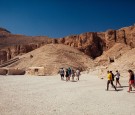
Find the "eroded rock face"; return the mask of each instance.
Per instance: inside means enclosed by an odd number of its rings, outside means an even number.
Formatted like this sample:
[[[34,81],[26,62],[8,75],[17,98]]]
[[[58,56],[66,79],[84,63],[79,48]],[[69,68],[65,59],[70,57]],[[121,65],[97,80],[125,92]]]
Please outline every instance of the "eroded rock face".
[[[133,49],[135,46],[135,26],[129,26],[131,27],[122,28],[118,30],[108,30],[105,32],[89,32],[78,35],[66,36],[68,37],[60,38],[58,41],[58,43],[60,43],[71,46],[71,47],[75,47],[79,49],[81,51],[93,58],[95,58],[101,55],[102,55],[103,51],[108,50],[112,47],[113,47],[115,43],[121,43],[126,44],[132,47]]]
[[[29,52],[37,48],[39,46],[36,44],[30,44],[28,45],[18,45],[10,47],[4,49],[4,51],[0,51],[0,61],[2,61],[2,63],[18,55],[24,54]]]
[[[106,46],[109,50],[115,43],[121,43],[131,46],[131,48],[134,48],[135,46],[135,26],[132,26],[128,27],[122,28],[118,30],[109,30],[105,32],[105,36]]]
[[[83,34],[70,36],[63,38],[59,39],[59,43],[64,43],[62,44],[68,45],[72,47],[75,47],[86,54],[93,58],[94,58],[102,54],[104,45],[105,44],[103,40],[96,34],[98,33],[88,32],[90,33],[85,33]]]
[[[117,42],[123,43],[127,44],[127,39],[125,34],[125,30],[121,29],[122,30],[117,30],[116,33],[116,38]]]
[[[6,61],[7,61],[7,52],[5,51],[0,51],[0,64],[1,64]]]
[[[130,27],[123,28],[125,31],[125,36],[127,45],[130,45],[132,47],[130,48],[135,48],[135,24],[134,26],[130,26]]]
[[[36,44],[30,44],[26,45],[22,45],[18,46],[18,49],[17,49],[19,53],[27,53],[37,48],[39,46]]]
[[[115,44],[116,40],[116,31],[114,30],[107,30],[105,33],[105,37],[106,45],[107,49],[109,49]]]
[[[128,45],[132,48],[134,48],[135,46],[135,26],[131,26],[129,27],[122,28],[118,30],[108,30],[105,32],[89,32],[77,35],[73,35],[57,39],[53,39],[46,37],[34,37],[18,35],[14,35],[12,34],[8,31],[4,29],[0,29],[0,42],[1,40],[0,48],[4,46],[8,46],[9,47],[3,50],[7,53],[1,53],[1,56],[0,61],[2,60],[8,60],[18,55],[24,54],[29,52],[46,44],[51,44],[49,43],[57,44],[55,43],[68,45],[74,47],[88,55],[93,58],[95,58],[101,55],[102,55],[103,51],[108,50],[112,47],[113,47],[115,43],[122,43]],[[12,44],[12,46],[9,45]],[[9,44],[4,44],[7,43]],[[11,39],[11,43],[10,41]],[[18,44],[19,42],[19,46]],[[3,58],[4,56],[4,59]]]

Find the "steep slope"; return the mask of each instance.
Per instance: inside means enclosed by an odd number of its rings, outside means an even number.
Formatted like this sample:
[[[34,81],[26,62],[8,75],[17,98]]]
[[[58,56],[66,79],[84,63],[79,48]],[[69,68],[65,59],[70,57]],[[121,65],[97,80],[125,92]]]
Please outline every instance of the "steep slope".
[[[86,70],[89,66],[89,68],[94,66],[93,60],[91,59],[86,55],[83,52],[79,51],[76,49],[69,46],[64,45],[60,44],[50,44],[43,46],[24,55],[20,56],[20,62],[9,67],[21,68],[26,69],[29,67],[38,67],[42,66],[45,67],[48,74],[56,74],[58,72],[59,68],[63,67],[66,68],[71,67],[76,69],[77,68],[81,68],[82,70]]]
[[[108,58],[113,58],[114,60],[114,61],[119,59],[122,55],[131,50],[130,46],[120,43],[116,43],[113,47],[106,51],[104,51],[104,52],[101,56],[97,57],[94,61],[99,65],[103,65],[106,66],[110,63],[109,62]]]
[[[128,71],[127,73],[127,71],[130,69],[133,69],[131,70],[135,71],[135,48],[132,49],[124,54],[117,60],[113,63],[111,63],[108,67],[109,70],[115,70],[113,71],[118,70],[119,70],[123,76],[127,76]]]
[[[83,52],[90,57],[94,59],[102,55],[104,52],[109,50],[118,43],[121,43],[131,47],[131,48],[135,48],[135,25],[133,25],[131,26],[122,28],[118,30],[113,30],[111,29],[104,32],[88,32],[77,35],[73,35],[57,39],[52,39],[48,37],[44,36],[34,36],[36,37],[30,36],[18,35],[12,34],[7,30],[2,28],[1,30],[0,28],[0,63],[8,60],[15,57],[15,56],[25,54],[23,53],[27,53],[46,44],[55,43],[62,44],[77,48],[79,50]]]

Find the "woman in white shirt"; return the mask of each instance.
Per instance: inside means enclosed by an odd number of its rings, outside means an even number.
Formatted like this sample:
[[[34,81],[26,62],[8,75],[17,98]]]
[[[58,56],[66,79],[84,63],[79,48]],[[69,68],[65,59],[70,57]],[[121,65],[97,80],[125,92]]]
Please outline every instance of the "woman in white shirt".
[[[121,88],[121,85],[119,81],[120,77],[120,73],[118,71],[117,69],[115,76],[116,78],[116,88],[118,83]]]

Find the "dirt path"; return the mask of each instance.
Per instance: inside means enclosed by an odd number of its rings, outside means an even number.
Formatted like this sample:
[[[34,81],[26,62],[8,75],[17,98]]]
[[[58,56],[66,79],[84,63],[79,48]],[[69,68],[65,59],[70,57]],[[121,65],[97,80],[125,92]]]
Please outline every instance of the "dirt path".
[[[42,77],[38,77],[30,76],[32,77],[24,76],[0,76],[0,115],[134,115],[135,113],[135,91],[132,92],[134,93],[127,93],[127,89],[128,89],[126,80],[122,78],[121,84],[125,86],[126,87],[121,88],[120,87],[118,92],[116,92],[110,85],[110,91],[105,91],[106,87],[106,80],[102,80],[93,75],[87,74],[83,74],[81,77],[80,81],[76,82],[71,82],[61,81],[59,77],[60,76]]]

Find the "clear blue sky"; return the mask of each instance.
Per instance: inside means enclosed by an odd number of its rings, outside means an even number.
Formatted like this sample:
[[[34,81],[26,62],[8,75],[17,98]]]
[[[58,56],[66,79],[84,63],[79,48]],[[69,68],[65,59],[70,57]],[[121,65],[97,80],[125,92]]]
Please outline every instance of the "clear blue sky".
[[[6,28],[8,30],[15,34],[22,34],[30,36],[48,36],[53,38],[57,38],[66,36],[74,34],[78,34],[86,32],[101,31],[105,31],[108,29],[118,29],[122,27],[133,25],[135,22],[135,0],[0,0],[0,27]]]

